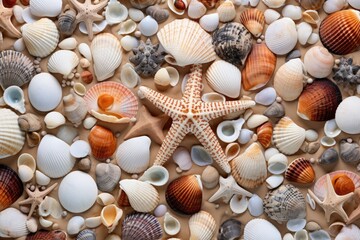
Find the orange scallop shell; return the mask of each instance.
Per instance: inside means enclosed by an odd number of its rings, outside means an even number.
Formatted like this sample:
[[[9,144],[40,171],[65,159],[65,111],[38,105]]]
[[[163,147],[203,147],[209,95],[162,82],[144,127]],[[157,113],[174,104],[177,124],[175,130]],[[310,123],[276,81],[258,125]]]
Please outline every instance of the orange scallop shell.
[[[7,208],[13,204],[22,194],[24,189],[23,190],[23,185],[21,180],[15,171],[8,167],[4,165],[0,164],[0,211],[1,211]]]
[[[289,181],[304,184],[308,184],[314,182],[315,178],[315,172],[309,160],[308,160],[304,158],[298,158],[291,162],[287,169],[285,173],[285,178]]]
[[[180,213],[190,215],[198,212],[201,210],[202,200],[202,187],[200,177],[196,175],[185,175],[187,176],[182,176],[172,181],[168,186],[165,194],[166,200],[169,206],[174,210]]]
[[[335,54],[341,55],[345,55],[353,52],[360,47],[360,12],[355,10],[343,10],[334,13],[330,15],[322,21],[319,30],[319,34],[322,44],[331,52]]]
[[[332,182],[335,192],[339,195],[345,195],[349,193],[354,192],[355,188],[355,185],[352,179],[348,176],[346,174],[340,173],[341,174],[336,174],[336,175],[332,177]]]
[[[92,154],[95,158],[99,160],[103,160],[103,161],[112,156],[116,149],[117,140],[116,139],[112,131],[106,128],[97,125],[91,129],[88,139],[91,148]]]
[[[240,21],[247,29],[250,32],[256,37],[259,37],[262,33],[264,28],[265,20],[264,13],[256,8],[250,8],[241,13],[240,17]]]
[[[242,83],[243,87],[246,91],[251,90],[255,90],[265,86],[270,79],[274,72],[276,66],[277,56],[271,52],[268,48],[264,42],[260,44],[254,44],[245,64],[245,66],[242,72]]]
[[[297,111],[299,116],[305,120],[316,121],[326,121],[335,118],[336,109],[341,102],[342,98],[341,92],[337,85],[331,81],[327,79],[316,79],[312,84],[308,84],[304,89],[299,98]]]
[[[257,140],[264,148],[268,148],[271,144],[273,130],[273,126],[272,126],[271,122],[266,122],[266,123],[257,128]]]

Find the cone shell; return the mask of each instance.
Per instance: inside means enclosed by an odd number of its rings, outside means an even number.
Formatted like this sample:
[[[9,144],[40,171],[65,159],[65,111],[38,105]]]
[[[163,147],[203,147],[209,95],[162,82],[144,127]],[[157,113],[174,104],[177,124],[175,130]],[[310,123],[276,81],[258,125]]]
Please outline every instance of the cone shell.
[[[152,239],[154,240],[162,238],[163,232],[160,223],[156,217],[150,214],[144,213],[131,213],[126,216],[122,224],[122,240],[146,239]]]
[[[259,186],[266,180],[267,174],[267,170],[265,157],[259,144],[257,143],[252,143],[243,153],[231,161],[232,174],[237,183],[242,186],[246,188],[255,188]]]
[[[190,239],[191,240],[205,240],[212,239],[214,236],[217,228],[215,220],[211,214],[205,211],[199,211],[201,212],[195,214],[189,219]]]
[[[18,153],[23,147],[25,140],[25,133],[21,131],[21,130],[18,124],[18,117],[13,111],[4,108],[0,108],[0,159],[6,158],[14,155]]]
[[[319,10],[322,6],[325,1],[326,0],[297,0],[303,8],[308,9],[315,10]]]
[[[257,218],[251,220],[245,225],[244,232],[244,240],[258,240],[263,239],[280,240],[282,239],[279,230],[270,222],[264,219]],[[258,230],[261,229],[261,231]]]
[[[24,189],[23,190],[23,185],[21,180],[15,171],[8,167],[4,165],[0,164],[0,211],[1,211],[7,208],[15,202],[22,194]]]
[[[215,60],[216,56],[211,41],[211,36],[202,29],[199,24],[195,22],[188,19],[183,19],[181,20],[175,20],[168,24],[163,27],[157,34],[157,36],[161,44],[164,48],[174,59],[174,64],[180,66],[184,66],[192,64],[200,64],[210,62]]]
[[[66,76],[70,74],[73,70],[79,63],[79,59],[75,52],[68,50],[59,50],[52,54],[48,62],[48,63],[47,67],[49,72],[63,74],[61,75]]]
[[[314,182],[315,178],[315,172],[309,160],[304,158],[298,158],[291,162],[287,169],[285,173],[285,178],[289,181],[304,184],[308,184]]]
[[[91,149],[92,154],[96,159],[105,161],[108,158],[112,156],[116,149],[116,147],[117,141],[112,131],[106,128],[97,125],[97,126],[93,127],[89,134],[88,139]]]
[[[300,190],[292,185],[288,184],[289,185],[282,185],[277,189],[273,191],[268,192],[265,197],[263,202],[264,210],[270,218],[280,223],[285,222],[292,219],[305,218],[306,216],[306,203],[303,195]]]
[[[114,75],[116,69],[120,66],[122,59],[122,54],[120,41],[113,35],[108,33],[103,33],[96,36],[93,40],[91,44],[91,52],[93,57],[94,65],[94,70],[98,81],[102,81],[108,79]]]
[[[268,148],[271,144],[273,130],[273,126],[272,126],[271,122],[268,122],[264,124],[257,128],[257,134],[258,138],[257,140],[264,148]]]
[[[326,18],[322,21],[319,29],[319,33],[322,44],[331,52],[335,54],[342,55],[348,54],[353,52],[360,47],[360,12],[356,10],[344,10],[333,13]]]
[[[26,24],[21,28],[23,40],[24,40],[26,47],[30,54],[35,57],[39,57],[43,58],[47,56],[53,52],[56,48],[59,41],[59,33],[54,22],[47,18],[43,18],[33,23]]]
[[[185,175],[187,176],[182,176],[172,181],[168,186],[165,194],[166,200],[169,206],[174,210],[180,213],[184,214],[188,214],[188,215],[196,213],[200,211],[202,203],[202,186],[201,181],[199,175]]]
[[[66,233],[62,231],[58,230],[50,231],[40,230],[35,233],[29,233],[31,234],[27,235],[26,240],[62,240],[66,240],[67,238]]]
[[[305,139],[305,129],[297,125],[288,117],[282,117],[279,122],[275,125],[273,133],[273,141],[278,150],[283,153],[287,155],[291,155],[295,153],[299,150]]]
[[[306,120],[315,121],[325,121],[330,120],[335,118],[336,109],[341,102],[342,98],[341,92],[337,85],[331,81],[327,79],[317,79],[312,84],[308,84],[300,96],[298,102],[297,114],[302,118]]]
[[[265,20],[264,13],[256,8],[250,8],[241,13],[240,17],[240,21],[254,37],[260,37],[264,28]]]

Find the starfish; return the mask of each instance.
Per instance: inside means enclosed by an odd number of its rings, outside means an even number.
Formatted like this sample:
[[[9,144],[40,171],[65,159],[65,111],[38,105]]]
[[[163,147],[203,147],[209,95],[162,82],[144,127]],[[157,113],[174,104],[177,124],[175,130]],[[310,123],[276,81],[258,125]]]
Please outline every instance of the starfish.
[[[13,14],[13,9],[11,8],[5,8],[3,4],[3,0],[0,0],[0,28],[1,28],[5,31],[7,31],[10,36],[18,38],[21,38],[21,33],[16,29],[11,21],[11,18]]]
[[[169,159],[180,143],[188,133],[194,134],[200,142],[213,158],[226,173],[229,173],[231,169],[223,150],[209,124],[209,121],[225,115],[231,113],[246,109],[255,105],[255,102],[250,100],[244,100],[221,102],[201,102],[202,71],[202,65],[193,65],[191,69],[190,77],[187,82],[184,94],[181,100],[171,98],[146,87],[142,86],[139,89],[139,97],[146,98],[164,113],[172,118],[173,122],[165,138],[155,159],[154,165],[163,165]]]
[[[213,202],[221,198],[225,202],[223,203],[228,203],[233,195],[240,195],[248,197],[252,197],[253,194],[247,191],[238,185],[232,175],[230,175],[226,178],[224,178],[220,176],[219,182],[220,186],[218,190],[211,197],[208,201]]]
[[[329,174],[327,174],[326,177],[326,194],[323,201],[321,201],[311,190],[307,190],[313,199],[323,208],[327,222],[329,222],[330,218],[333,213],[337,213],[346,223],[349,219],[347,214],[343,208],[343,204],[351,198],[355,194],[352,192],[341,196],[336,194],[336,193],[332,184],[331,179]]]
[[[359,204],[358,205],[357,208],[353,210],[353,211],[350,215],[348,220],[346,224],[348,225],[351,224],[359,219],[360,219],[360,206]],[[356,188],[358,189],[355,189],[354,193],[356,194],[354,195],[357,201],[358,204],[359,202],[360,202],[360,188]]]
[[[97,13],[101,10],[106,6],[108,2],[107,1],[103,1],[95,5],[91,4],[91,0],[87,0],[83,3],[78,2],[78,0],[70,0],[70,1],[74,6],[77,9],[78,13],[76,17],[76,24],[82,22],[84,22],[86,26],[88,33],[89,39],[92,40],[93,38],[93,22],[98,21],[100,21],[104,19],[104,17]]]
[[[44,199],[57,185],[57,183],[54,183],[53,185],[43,191],[40,191],[39,187],[37,186],[34,191],[31,191],[29,186],[27,186],[26,191],[28,195],[28,198],[25,200],[19,202],[19,205],[22,205],[31,204],[31,207],[28,215],[28,219],[30,219],[37,206],[41,204],[41,203]]]

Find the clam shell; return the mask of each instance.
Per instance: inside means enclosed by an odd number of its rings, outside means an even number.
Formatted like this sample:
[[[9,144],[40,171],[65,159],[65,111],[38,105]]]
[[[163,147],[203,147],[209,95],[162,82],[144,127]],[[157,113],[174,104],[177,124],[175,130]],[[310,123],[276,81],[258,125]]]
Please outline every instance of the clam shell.
[[[325,1],[325,3],[323,5],[323,9],[327,14],[331,14],[341,10],[344,8],[348,6],[348,4],[346,0],[327,0],[329,1]]]
[[[335,120],[338,127],[344,132],[350,134],[356,134],[360,133],[360,126],[358,123],[360,120],[360,111],[356,111],[360,105],[360,99],[356,96],[351,96],[346,98],[339,104],[335,114]]]
[[[137,86],[140,82],[141,81],[140,77],[136,72],[134,68],[130,63],[126,63],[126,64],[122,66],[120,76],[121,81],[123,85],[129,88],[133,88]]]
[[[177,212],[188,215],[196,213],[200,211],[202,203],[202,186],[201,181],[199,175],[187,175],[174,179],[168,186],[165,194],[166,200],[171,209],[175,210]]]
[[[256,103],[266,106],[268,106],[275,102],[277,95],[276,97],[276,92],[274,88],[272,87],[267,87],[262,90],[255,95],[255,99],[254,99]]]
[[[182,147],[178,147],[173,154],[173,158],[174,162],[178,165],[181,170],[188,170],[192,167],[192,163],[190,154],[188,150],[186,148]]]
[[[298,40],[301,45],[305,45],[310,37],[312,33],[312,29],[311,25],[305,22],[302,22],[296,26],[297,28]]]
[[[302,7],[308,10],[308,9],[315,10],[319,10],[322,6],[325,1],[326,0],[297,0],[297,2],[299,2]]]
[[[285,5],[286,0],[262,0],[264,4],[268,6],[270,8],[279,8]]]
[[[207,166],[204,170],[201,175],[201,178],[202,184],[205,188],[210,189],[214,188],[218,184],[219,180],[219,173],[215,168],[211,166]]]
[[[272,23],[277,20],[281,17],[280,13],[279,13],[276,11],[272,9],[266,9],[264,13],[265,21],[266,23],[270,25]]]
[[[315,24],[316,28],[321,21],[321,19],[318,12],[315,10],[307,10],[303,12],[302,15],[304,21],[314,26]]]
[[[76,90],[72,91],[72,89],[69,94],[63,97],[63,109],[65,117],[76,126],[79,126],[82,122],[86,116],[87,112],[86,104],[85,100],[81,97],[77,96],[74,92],[76,92]]]
[[[241,13],[240,17],[240,21],[254,37],[260,37],[263,31],[265,22],[265,17],[262,11],[261,11],[256,8],[250,8]]]
[[[28,220],[26,215],[22,213],[17,209],[10,207],[0,212],[0,237],[5,238],[17,238],[25,236],[30,233],[28,229],[27,224]],[[34,220],[36,219],[32,218],[28,221],[36,221]]]
[[[161,166],[157,166],[155,165],[146,170],[142,176],[138,179],[141,181],[147,182],[155,186],[162,186],[166,184],[168,182],[169,178],[169,173],[166,168],[165,168]]]
[[[200,26],[206,31],[208,32],[212,32],[217,29],[217,28],[219,24],[219,14],[217,13],[211,13],[213,14],[208,14],[201,17],[199,21]]]
[[[66,233],[60,230],[47,231],[43,230],[40,230],[35,233],[31,233],[27,235],[26,240],[36,240],[40,239],[45,240],[66,240],[67,238]]]
[[[272,126],[271,122],[268,122],[264,124],[257,128],[257,136],[258,136],[257,140],[265,149],[269,147],[270,147],[271,143],[273,130],[273,126]]]
[[[334,57],[329,53],[327,49],[321,46],[316,46],[311,48],[310,48],[306,53],[304,57],[304,65],[306,69],[309,74],[316,78],[324,78],[330,75],[332,71],[332,69],[334,65]]]
[[[284,176],[282,175],[272,175],[266,179],[266,184],[268,189],[275,189],[280,186],[283,182],[284,180]]]
[[[96,176],[96,182],[98,187],[100,191],[107,192],[112,192],[115,188],[120,180],[121,172],[120,168],[116,165],[111,163],[107,164],[108,163],[100,163],[98,164],[97,164],[95,172]]]
[[[340,141],[340,156],[343,161],[347,163],[350,163],[355,164],[359,162],[360,158],[360,148],[358,143],[352,141],[352,138],[350,142],[346,139],[344,139]]]
[[[154,19],[150,16],[146,16],[145,18],[141,20],[138,26],[139,31],[145,36],[148,37],[153,36],[158,30],[158,24],[155,19]]]
[[[200,145],[193,145],[191,149],[191,158],[194,163],[195,164],[199,166],[205,166],[210,165],[213,163],[213,159],[204,147]]]
[[[60,14],[60,15],[58,18],[58,26],[60,33],[64,34],[65,35],[72,35],[77,25],[75,22],[76,18],[76,14],[75,10],[68,8],[70,7],[65,7],[64,10],[64,12]]]
[[[92,154],[96,159],[104,161],[108,158],[112,156],[116,149],[117,140],[116,139],[112,131],[106,128],[96,125],[96,126],[92,128],[88,137],[88,141],[90,145]]]
[[[12,205],[22,194],[24,189],[21,180],[15,171],[8,167],[4,165],[0,164],[0,211],[2,211]]]
[[[280,233],[274,225],[268,221],[264,219],[263,219],[258,218],[250,220],[245,226],[244,231],[244,240],[254,240],[263,239],[282,240],[281,235]],[[258,230],[261,229],[261,231]]]
[[[229,22],[233,20],[236,16],[236,10],[234,5],[232,1],[225,1],[219,5],[216,10],[219,15],[219,18],[220,22]]]
[[[54,17],[58,16],[61,12],[62,8],[62,0],[52,0],[48,2],[45,2],[41,0],[31,0],[30,3],[30,10],[32,15],[39,17]]]
[[[163,234],[162,228],[160,223],[155,216],[145,213],[131,213],[126,216],[122,224],[122,240],[147,239],[161,239]]]
[[[67,226],[67,233],[70,235],[77,235],[85,225],[85,219],[83,217],[79,216],[73,216],[73,217],[69,219]]]
[[[304,184],[308,184],[314,182],[316,175],[315,177],[315,172],[309,160],[304,158],[297,158],[290,163],[285,173],[285,178],[289,181]]]
[[[54,111],[47,114],[46,115],[44,119],[45,124],[48,129],[54,129],[64,124],[65,124],[66,120],[64,116],[59,112]]]
[[[300,6],[291,5],[287,5],[283,8],[282,13],[283,17],[288,17],[292,19],[293,20],[300,20],[302,17],[302,10]]]
[[[284,154],[280,153],[275,153],[275,154],[271,156],[268,160],[268,171],[273,174],[281,174],[285,172],[287,167],[288,161],[287,157]]]
[[[109,4],[106,6],[105,14],[105,18],[108,24],[111,25],[123,22],[128,16],[128,10],[126,7],[126,6],[115,0],[111,0],[107,3]]]
[[[172,236],[178,234],[181,228],[180,222],[173,216],[169,213],[168,212],[165,214],[164,221],[164,230],[167,234]]]
[[[68,37],[70,38],[67,38],[61,41],[58,45],[59,48],[63,50],[74,50],[78,44],[77,39],[73,37]]]
[[[232,218],[230,218],[222,223],[219,229],[218,238],[218,240],[222,240],[235,239],[240,238],[242,233],[241,232],[241,223],[239,220]]]
[[[68,76],[72,71],[79,63],[79,59],[76,54],[72,51],[68,50],[59,50],[52,54],[48,62],[48,63],[47,67],[49,72],[54,73],[59,73],[63,75],[64,76]]]
[[[110,204],[110,205],[105,206],[102,210],[100,215],[102,224],[107,228],[109,233],[113,232],[117,226],[123,214],[123,211],[114,204]]]
[[[205,5],[200,1],[196,0],[191,0],[191,1],[188,7],[187,11],[189,18],[194,19],[198,19],[202,17],[206,13],[207,9]]]
[[[215,234],[216,228],[216,224],[215,220],[210,213],[209,213],[205,211],[200,211],[192,216],[189,220],[190,238],[190,239],[205,240],[212,239]]]
[[[129,36],[124,36],[120,41],[121,45],[125,51],[131,51],[133,49],[138,47],[139,46],[139,42],[135,37]]]

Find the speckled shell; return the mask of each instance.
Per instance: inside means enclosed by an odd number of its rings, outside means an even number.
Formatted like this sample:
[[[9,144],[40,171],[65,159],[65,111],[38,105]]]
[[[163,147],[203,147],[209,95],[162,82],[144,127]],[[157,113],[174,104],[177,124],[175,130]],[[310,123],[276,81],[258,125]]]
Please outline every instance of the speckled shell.
[[[263,206],[264,206],[264,210],[269,217],[274,220],[280,223],[285,222],[292,219],[301,218],[306,218],[306,203],[303,195],[298,188],[297,188],[292,185],[288,184],[280,186],[278,189],[269,192],[265,195]]]
[[[240,21],[254,37],[258,37],[262,34],[263,28],[264,30],[265,18],[263,12],[259,10],[256,8],[250,8],[241,13],[240,17]]]
[[[216,224],[215,220],[211,214],[205,211],[200,211],[192,216],[189,220],[190,238],[190,240],[207,240],[212,239],[215,234],[216,228]]]
[[[112,131],[106,128],[96,125],[98,126],[93,127],[90,132],[88,138],[89,143],[91,148],[92,155],[97,159],[103,161],[112,156],[113,153],[115,152],[116,148],[117,141]]]
[[[50,231],[40,230],[35,233],[29,233],[31,234],[27,235],[26,240],[66,240],[67,238],[66,233],[62,231],[58,230]]]
[[[242,24],[234,22],[224,24],[224,25],[217,29],[213,34],[213,46],[214,44],[216,54],[222,59],[235,65],[243,65],[246,60],[248,55],[252,48],[252,44],[253,40],[251,34]]]
[[[342,139],[340,142],[340,151],[339,153],[342,160],[346,163],[357,164],[360,160],[360,147],[358,143],[354,142],[348,142],[347,139]]]
[[[110,192],[113,191],[118,184],[121,176],[121,172],[120,168],[116,165],[111,163],[107,164],[108,163],[100,163],[98,164],[97,164],[95,172],[96,176],[96,183],[100,191],[106,192]]]
[[[302,118],[306,120],[315,121],[326,121],[335,118],[336,109],[341,102],[342,98],[341,92],[337,85],[331,81],[327,79],[317,79],[311,84],[307,84],[300,96],[298,101],[297,114]]]
[[[219,231],[217,239],[219,240],[223,240],[236,239],[240,238],[241,234],[241,223],[240,221],[233,218],[230,218],[222,223],[219,229]]]
[[[315,177],[315,172],[309,160],[304,158],[298,158],[291,162],[288,167],[285,173],[285,178],[289,181],[304,184],[308,184],[314,182],[316,175]]]
[[[320,9],[325,1],[326,0],[297,0],[303,8],[308,9],[316,10]]]
[[[322,44],[331,52],[335,54],[342,55],[348,54],[355,51],[360,45],[360,12],[356,10],[343,10],[334,13],[330,15],[322,21],[319,29],[319,33]]]
[[[65,11],[63,12],[65,13],[60,14],[58,18],[58,26],[60,33],[61,33],[67,36],[70,35],[72,35],[76,27],[76,22],[75,24],[76,17],[76,13],[73,9],[69,9]]]
[[[166,200],[169,206],[174,210],[180,213],[184,214],[188,214],[188,215],[196,213],[200,211],[202,203],[202,186],[200,176],[196,175],[186,175],[178,178],[172,181],[168,186],[165,194]]]
[[[16,172],[10,168],[4,165],[0,164],[0,211],[1,211],[7,208],[15,202],[22,194],[24,189],[23,190],[23,185],[21,180]]]
[[[153,239],[151,240],[161,239],[163,232],[160,223],[156,217],[150,214],[144,213],[131,213],[126,216],[122,224],[122,240],[147,239]]]

